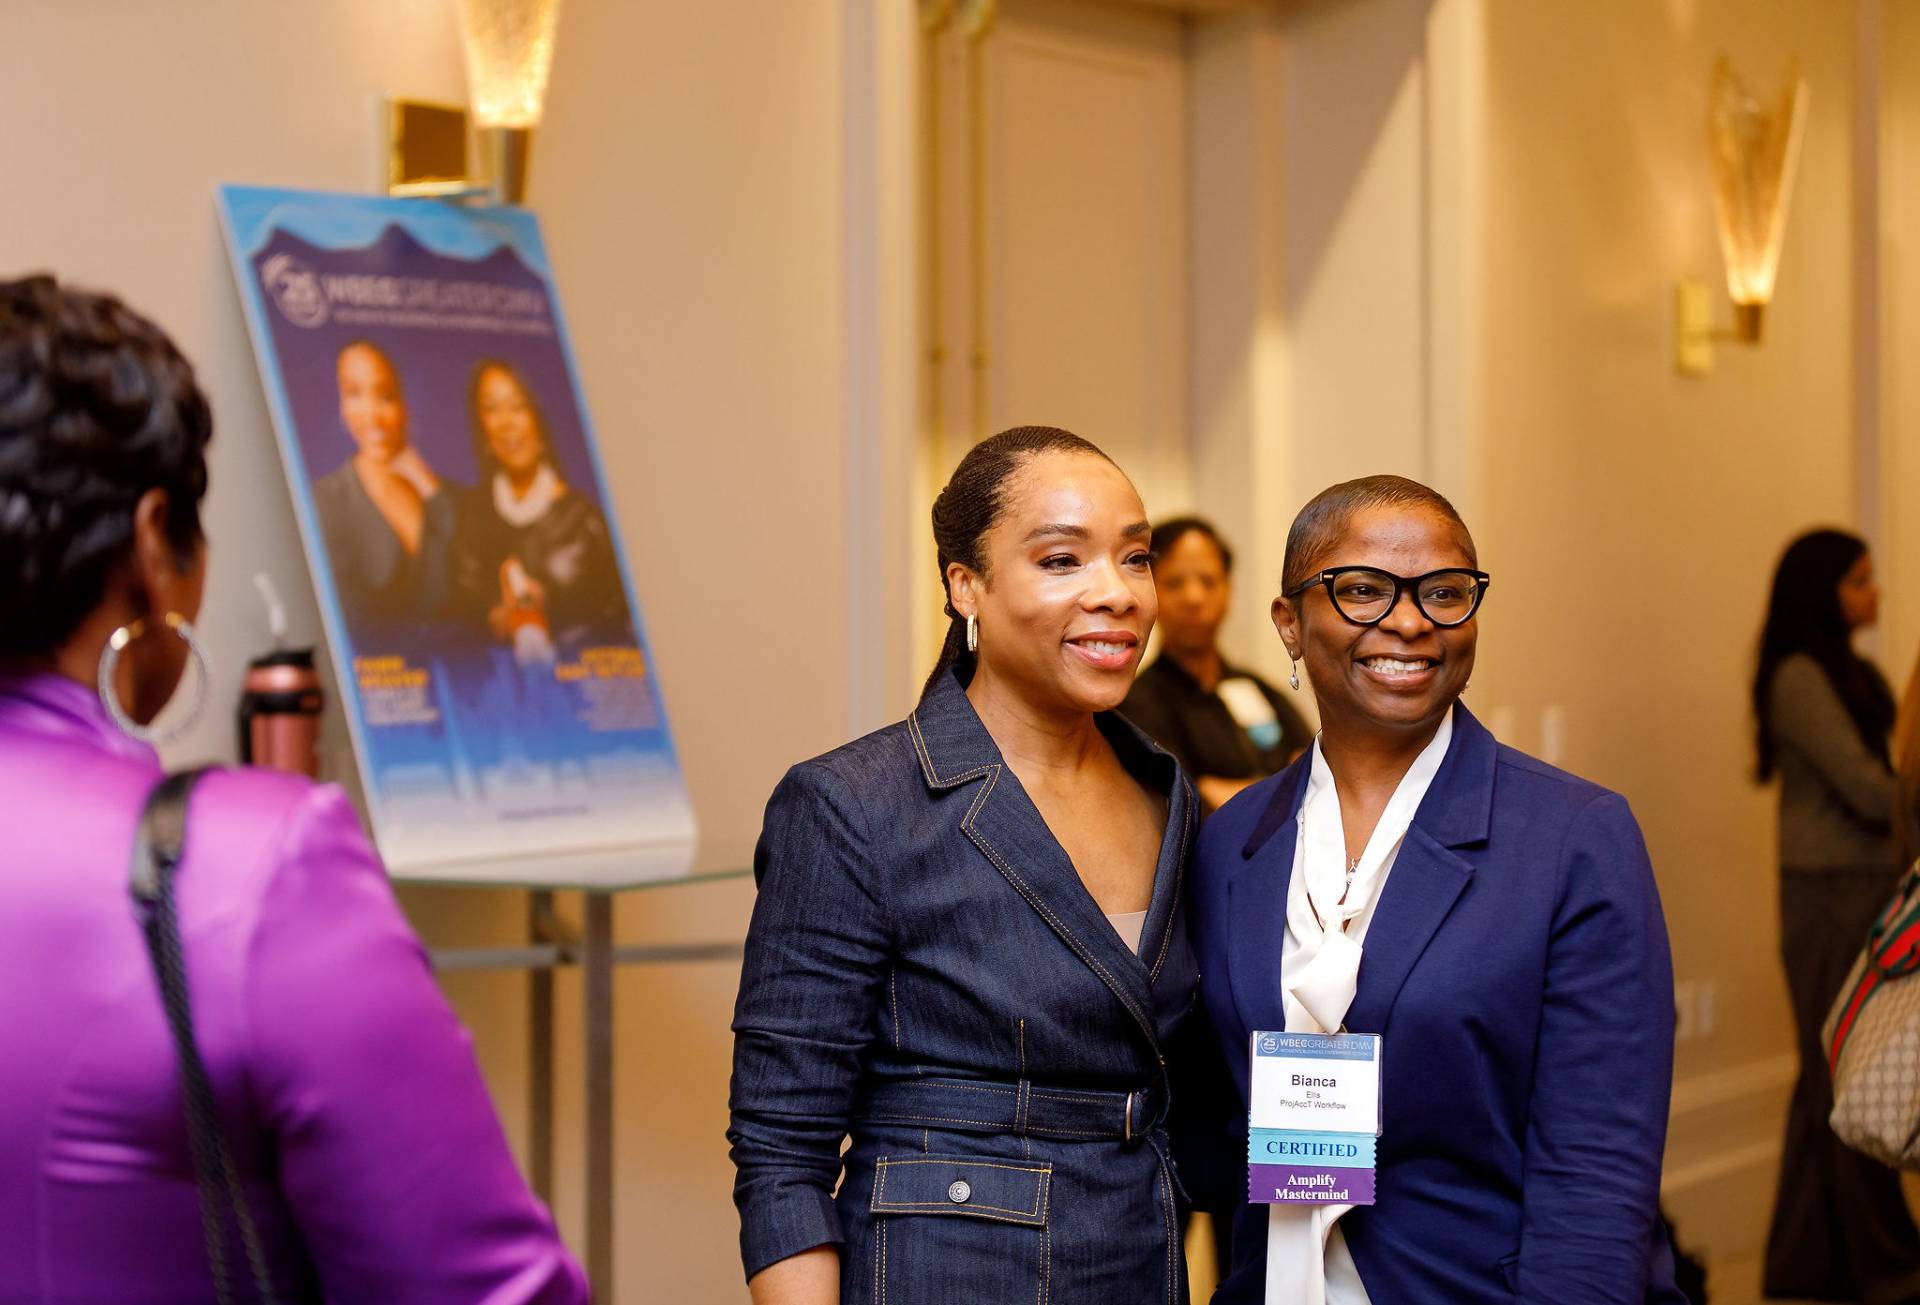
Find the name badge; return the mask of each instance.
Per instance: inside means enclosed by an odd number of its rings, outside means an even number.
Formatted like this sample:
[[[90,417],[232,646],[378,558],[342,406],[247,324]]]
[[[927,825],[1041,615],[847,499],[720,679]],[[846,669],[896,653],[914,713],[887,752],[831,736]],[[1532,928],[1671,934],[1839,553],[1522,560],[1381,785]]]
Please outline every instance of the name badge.
[[[1280,745],[1282,732],[1278,718],[1271,704],[1252,679],[1244,677],[1231,677],[1220,681],[1216,687],[1216,694],[1234,720],[1246,733],[1256,748],[1270,750]]]
[[[1374,1204],[1377,1142],[1381,1129],[1381,1037],[1373,1034],[1322,1034],[1255,1031],[1252,1036],[1248,1162],[1250,1202],[1271,1204],[1316,1203]]]

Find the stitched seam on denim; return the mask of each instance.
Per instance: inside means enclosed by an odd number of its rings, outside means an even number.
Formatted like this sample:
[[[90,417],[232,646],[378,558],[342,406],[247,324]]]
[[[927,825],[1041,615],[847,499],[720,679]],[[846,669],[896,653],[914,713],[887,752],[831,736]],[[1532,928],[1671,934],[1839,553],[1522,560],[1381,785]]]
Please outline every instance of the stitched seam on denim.
[[[1160,949],[1150,973],[1152,979],[1157,980],[1169,952],[1174,923],[1178,918],[1191,825],[1193,799],[1190,792],[1182,807],[1182,827],[1177,850],[1173,903],[1163,935]]]
[[[1012,1127],[1016,1134],[1024,1134],[1027,1130],[1031,1105],[1031,1084],[1026,1080],[1022,1079],[1016,1094],[1015,1114]]]
[[[918,725],[917,710],[908,717],[910,737],[920,757],[924,771],[930,783],[943,787],[950,787],[980,776],[997,767],[993,762],[949,777],[938,774]]]
[[[874,1212],[882,1217],[877,1221],[885,1225],[887,1215],[943,1212],[986,1221],[1038,1229],[1044,1226],[1038,1216],[1012,1216],[993,1213],[977,1208],[940,1203],[923,1209],[898,1206]]]
[[[889,966],[888,983],[892,1017],[892,1034],[893,1046],[896,1051],[900,1049],[900,1028],[896,981],[897,973],[897,966]]]
[[[937,1122],[970,1125],[1004,1131],[1009,1127],[1008,1122],[1003,1120],[986,1120],[958,1117],[951,1117],[901,1112],[887,1112],[883,1113],[869,1112],[863,1118],[876,1122]]]
[[[880,1305],[885,1305],[888,1287],[888,1279],[885,1271],[887,1255],[887,1238],[889,1226],[886,1221],[880,1221],[879,1231],[880,1241],[881,1284]]]
[[[1176,1240],[1174,1228],[1173,1196],[1164,1156],[1160,1162],[1160,1179],[1163,1196],[1163,1219],[1166,1229],[1166,1299],[1169,1305],[1173,1305],[1176,1300],[1175,1274],[1176,1254]]]
[[[1112,1107],[1116,1109],[1124,1109],[1124,1092],[1105,1097],[1098,1097],[1060,1092],[1037,1088],[1032,1091],[1033,1096],[1044,1100],[1081,1102]]]
[[[975,816],[997,783],[1002,767],[995,763],[988,782],[962,821],[963,830],[1068,943],[1071,949],[1096,973],[1147,1032],[1150,1040],[1157,1048],[1157,1039],[1151,1023],[1122,990],[1113,975],[1087,950],[1073,931],[999,854],[973,826]]]
[[[1050,1264],[1050,1229],[1044,1222],[1041,1228],[1041,1269],[1039,1289],[1039,1298],[1042,1305],[1046,1305],[1049,1294]]]
[[[916,1086],[923,1089],[941,1089],[1005,1095],[1011,1092],[1017,1094],[1017,1089],[1010,1089],[1000,1086],[967,1084],[943,1080],[928,1080]]]
[[[877,1163],[884,1166],[936,1165],[991,1169],[1042,1175],[1051,1173],[1051,1164],[1019,1165],[1000,1162],[954,1157],[924,1158],[912,1158],[902,1159],[889,1156],[880,1159]]]
[[[913,1211],[938,1211],[963,1216],[990,1218],[995,1214],[1009,1216],[1006,1222],[1033,1221],[1036,1227],[1042,1217],[1040,1212],[988,1205],[972,1201],[961,1203],[946,1201],[891,1202],[875,1210],[879,1214]]]

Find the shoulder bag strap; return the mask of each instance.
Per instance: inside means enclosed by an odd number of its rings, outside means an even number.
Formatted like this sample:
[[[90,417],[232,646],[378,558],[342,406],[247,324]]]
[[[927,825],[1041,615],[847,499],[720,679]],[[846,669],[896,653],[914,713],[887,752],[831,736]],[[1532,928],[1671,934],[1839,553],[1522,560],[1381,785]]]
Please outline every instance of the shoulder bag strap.
[[[158,981],[177,1056],[206,1246],[218,1305],[231,1305],[233,1298],[225,1235],[227,1210],[238,1228],[261,1305],[277,1302],[261,1241],[235,1165],[223,1140],[208,1076],[195,1039],[173,891],[173,875],[182,856],[189,794],[205,770],[170,773],[151,790],[144,806],[132,859],[130,885],[136,911]]]

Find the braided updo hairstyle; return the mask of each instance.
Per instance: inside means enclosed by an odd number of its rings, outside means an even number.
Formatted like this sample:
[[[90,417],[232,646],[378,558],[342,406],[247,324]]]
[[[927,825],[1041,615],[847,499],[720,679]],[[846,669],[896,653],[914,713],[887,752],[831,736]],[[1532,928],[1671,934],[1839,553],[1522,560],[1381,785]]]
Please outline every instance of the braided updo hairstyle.
[[[950,668],[973,660],[966,648],[965,622],[953,608],[947,574],[950,563],[958,562],[985,578],[984,538],[997,521],[1004,506],[1008,481],[1033,458],[1051,452],[1087,453],[1111,461],[1095,444],[1064,429],[1044,426],[1026,426],[1007,429],[979,443],[964,456],[932,506],[932,525],[949,626],[940,655],[923,691],[923,699]]]
[[[162,488],[168,497],[167,536],[185,560],[202,537],[198,508],[207,486],[205,451],[212,429],[211,411],[186,359],[158,327],[111,296],[63,288],[50,275],[0,282],[0,615],[0,657],[43,654],[66,642],[103,599],[111,572],[130,555],[135,505],[148,490]]]

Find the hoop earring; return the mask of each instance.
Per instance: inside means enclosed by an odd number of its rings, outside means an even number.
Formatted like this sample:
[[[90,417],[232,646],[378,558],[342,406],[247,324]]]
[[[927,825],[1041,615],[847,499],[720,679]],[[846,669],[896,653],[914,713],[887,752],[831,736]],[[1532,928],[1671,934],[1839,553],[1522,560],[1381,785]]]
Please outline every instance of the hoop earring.
[[[965,617],[966,625],[966,648],[969,653],[977,653],[978,647],[978,630],[977,615],[970,614]]]
[[[190,623],[176,612],[167,612],[164,624],[186,644],[197,673],[197,687],[191,707],[183,719],[164,731],[140,725],[127,714],[118,701],[114,677],[123,650],[148,631],[145,620],[136,620],[115,630],[102,651],[97,673],[97,691],[104,707],[116,726],[131,739],[151,745],[157,745],[178,736],[197,721],[205,705],[210,686],[210,669],[208,659]]]
[[[1301,688],[1298,670],[1298,663],[1297,659],[1290,658],[1291,666],[1289,681],[1291,688],[1297,692]]]

